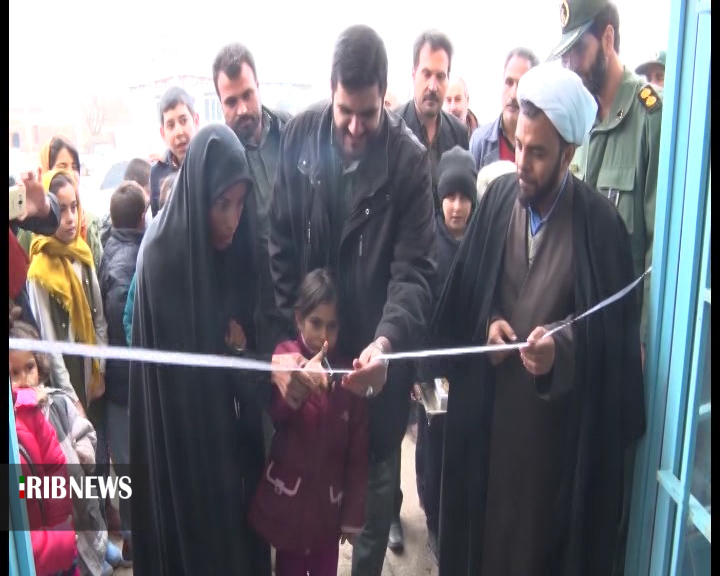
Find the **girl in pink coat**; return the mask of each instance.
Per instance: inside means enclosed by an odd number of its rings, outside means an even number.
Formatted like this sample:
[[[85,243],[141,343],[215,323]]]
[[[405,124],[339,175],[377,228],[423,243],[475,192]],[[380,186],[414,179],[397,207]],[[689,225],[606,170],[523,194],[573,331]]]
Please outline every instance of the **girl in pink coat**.
[[[368,460],[368,426],[366,401],[354,395],[338,384],[310,397],[301,408],[293,411],[274,388],[270,412],[275,428],[269,459],[250,511],[250,520],[254,527],[276,550],[276,576],[336,576],[340,537],[352,541],[361,531],[364,521]],[[337,311],[337,294],[333,281],[327,271],[319,269],[308,274],[301,283],[295,315],[298,332],[297,339],[279,344],[274,354],[300,353],[308,360],[326,346],[326,368],[350,367],[350,363],[342,362],[335,353],[338,332]]]
[[[72,522],[72,502],[69,495],[63,499],[26,499],[26,503],[35,567],[37,576],[47,576],[59,574],[66,576],[78,576],[76,535]],[[12,392],[22,474],[26,476],[64,476],[67,484],[68,476],[65,457],[57,440],[55,432],[43,414],[39,406],[35,388],[16,386],[14,381]],[[38,368],[27,365],[27,377],[32,377],[31,373]]]

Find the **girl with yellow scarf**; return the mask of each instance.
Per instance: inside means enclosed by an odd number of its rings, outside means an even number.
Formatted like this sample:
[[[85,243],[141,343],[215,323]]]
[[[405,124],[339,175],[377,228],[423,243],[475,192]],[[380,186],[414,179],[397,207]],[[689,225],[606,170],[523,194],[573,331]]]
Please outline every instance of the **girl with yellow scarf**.
[[[56,195],[60,208],[60,224],[54,236],[35,236],[30,247],[30,264],[28,272],[28,294],[31,307],[43,339],[47,340],[79,342],[85,344],[107,344],[107,326],[103,312],[101,294],[91,250],[81,235],[82,212],[75,175],[69,171],[60,170],[43,173],[43,186]],[[70,380],[85,411],[92,401],[102,396],[104,392],[104,360],[91,359],[75,356],[64,356],[65,365],[70,375]]]
[[[60,170],[70,172],[75,175],[76,183],[76,189],[79,185],[80,167],[80,160],[77,148],[65,137],[57,135],[46,142],[41,149],[40,156],[39,176],[42,180],[44,175],[53,170]],[[103,252],[100,237],[100,223],[97,217],[85,211],[79,221],[80,236],[87,244],[91,252],[96,270],[99,266]],[[32,234],[22,229],[18,235],[18,241],[29,255]]]

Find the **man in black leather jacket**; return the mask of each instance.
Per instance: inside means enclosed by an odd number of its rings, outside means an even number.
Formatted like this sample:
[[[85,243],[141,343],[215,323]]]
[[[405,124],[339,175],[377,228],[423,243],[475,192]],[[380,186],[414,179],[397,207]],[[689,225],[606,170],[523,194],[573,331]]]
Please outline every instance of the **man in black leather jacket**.
[[[305,274],[317,268],[329,268],[338,285],[339,335],[338,350],[344,357],[355,358],[354,371],[341,384],[357,395],[369,398],[370,464],[365,527],[353,542],[353,576],[380,576],[391,522],[399,451],[407,423],[413,366],[409,363],[383,361],[380,354],[414,349],[422,344],[431,309],[435,275],[433,201],[428,152],[408,131],[404,121],[384,108],[388,66],[385,46],[376,32],[360,24],[344,31],[336,42],[331,73],[332,102],[319,103],[290,120],[283,135],[270,212],[269,254],[276,300],[288,336],[294,335],[293,319],[298,287]],[[307,395],[278,384],[281,393],[291,407],[298,408]]]

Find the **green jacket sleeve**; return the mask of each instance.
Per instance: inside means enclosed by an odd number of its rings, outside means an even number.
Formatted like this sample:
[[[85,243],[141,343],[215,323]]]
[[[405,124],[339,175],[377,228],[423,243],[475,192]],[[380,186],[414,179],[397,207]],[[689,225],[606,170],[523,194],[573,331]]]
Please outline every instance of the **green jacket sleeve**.
[[[100,238],[100,226],[99,219],[93,215],[87,214],[86,217],[87,227],[86,240],[92,254],[96,270],[99,269],[103,253],[103,249]]]
[[[662,109],[656,112],[648,114],[643,135],[643,158],[645,163],[644,172],[644,188],[643,193],[645,232],[645,270],[651,267],[654,237],[657,186],[659,159],[660,137],[662,118]],[[645,279],[640,328],[641,332],[641,340],[644,346],[647,338],[648,320],[648,311],[650,303],[650,274]]]
[[[136,281],[136,274],[134,274],[129,288],[128,294],[123,316],[123,323],[125,331],[127,345],[130,346],[131,344],[132,319],[135,295]]]

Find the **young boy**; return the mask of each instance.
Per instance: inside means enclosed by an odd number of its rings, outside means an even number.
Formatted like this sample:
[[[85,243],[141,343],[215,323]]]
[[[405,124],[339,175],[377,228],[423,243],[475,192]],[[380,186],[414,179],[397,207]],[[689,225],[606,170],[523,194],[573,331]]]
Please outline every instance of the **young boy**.
[[[150,175],[151,165],[147,160],[140,158],[134,158],[128,162],[123,178],[124,181],[133,181],[140,185],[144,192],[146,200],[146,205],[149,206],[150,200]],[[112,225],[110,213],[108,212],[103,218],[100,225],[100,237],[103,248],[103,250],[110,236]],[[146,210],[145,220],[148,226],[152,218],[149,210]]]
[[[123,323],[127,345],[131,347],[131,339],[132,317],[134,303],[136,280],[135,274],[133,274],[126,301],[123,318]],[[177,174],[175,171],[162,180],[160,188],[159,205],[158,215],[161,212],[170,196]]]
[[[145,230],[146,197],[142,187],[134,181],[123,181],[111,196],[110,209],[112,227],[104,252],[99,271],[99,281],[108,328],[108,343],[112,346],[125,346],[125,333],[123,323],[123,314],[130,284],[135,272],[138,252]],[[106,364],[106,398],[107,430],[111,455],[115,464],[129,464],[128,398],[129,376],[129,367],[126,361],[108,360]],[[128,511],[123,505],[126,501],[120,500],[120,518],[123,529],[128,530]]]
[[[194,99],[183,89],[179,87],[170,87],[161,98],[159,107],[160,133],[167,147],[164,160],[159,160],[152,166],[150,174],[151,208],[152,216],[155,217],[159,209],[160,182],[170,174],[178,171],[184,159],[189,144],[198,129],[199,119],[194,107]]]
[[[477,173],[472,155],[460,146],[456,146],[442,155],[438,165],[438,182],[437,193],[442,209],[441,214],[437,215],[436,240],[438,271],[438,281],[436,297],[438,297],[443,288],[476,202],[477,192]],[[425,510],[430,548],[437,559],[437,542],[439,523],[440,489],[444,428],[444,415],[435,415],[429,423],[421,403],[419,405],[418,436],[416,446],[416,480],[421,503]],[[415,391],[415,396],[419,399],[419,391]]]

